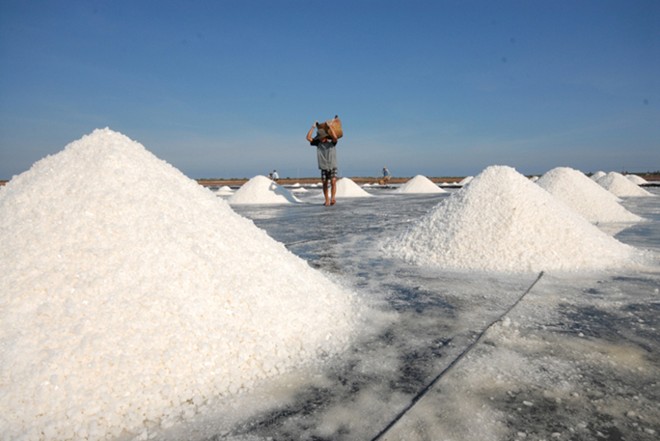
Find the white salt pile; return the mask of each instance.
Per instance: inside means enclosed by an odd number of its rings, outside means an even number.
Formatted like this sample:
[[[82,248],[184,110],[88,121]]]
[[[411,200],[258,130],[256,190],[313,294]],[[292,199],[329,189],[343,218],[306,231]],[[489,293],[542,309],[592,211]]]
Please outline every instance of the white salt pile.
[[[654,196],[644,189],[633,183],[631,181],[621,174],[616,172],[611,172],[606,175],[598,179],[597,183],[618,197],[633,197]]]
[[[601,231],[544,190],[510,167],[493,166],[486,169],[467,186],[442,201],[428,214],[413,225],[406,232],[384,244],[385,251],[414,263],[455,270],[472,270],[518,272],[549,270],[576,271],[614,267],[629,263],[637,254],[635,249],[619,242]]]
[[[352,180],[349,178],[342,178],[337,180],[337,187],[336,198],[351,198],[369,197],[373,196],[364,190]]]
[[[464,186],[470,183],[474,178],[473,176],[468,176],[464,178],[458,183],[458,185],[463,186]]]
[[[278,204],[299,203],[300,201],[290,191],[264,176],[259,175],[254,177],[240,187],[228,200],[230,204]]]
[[[588,220],[593,223],[626,222],[639,222],[642,218],[630,212],[619,204],[619,199],[608,191],[579,171],[566,167],[559,167],[546,172],[536,183],[557,198]]]
[[[637,175],[633,174],[629,174],[625,175],[625,177],[635,184],[640,185],[647,184],[648,182],[647,180]]]
[[[607,174],[603,171],[598,171],[594,173],[593,173],[590,178],[591,179],[595,181],[596,181]]]
[[[413,178],[409,180],[395,191],[395,193],[446,193],[446,191],[440,188],[428,178],[422,175],[418,175]]]
[[[229,196],[233,194],[234,192],[234,190],[230,187],[226,185],[222,186],[216,191],[216,193],[217,195],[222,196]]]
[[[346,349],[352,331],[356,304],[352,293],[343,290],[233,210],[224,201],[123,135],[104,128],[70,144],[62,152],[39,161],[28,171],[14,178],[0,194],[0,342],[0,426],[3,439],[148,439],[150,428],[166,427],[204,411],[204,406],[216,397],[229,396],[251,388],[257,382]]]

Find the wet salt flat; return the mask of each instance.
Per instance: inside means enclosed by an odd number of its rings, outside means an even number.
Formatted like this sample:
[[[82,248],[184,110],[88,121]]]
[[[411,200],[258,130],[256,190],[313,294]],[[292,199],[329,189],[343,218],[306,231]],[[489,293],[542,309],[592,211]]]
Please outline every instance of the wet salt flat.
[[[378,242],[426,213],[447,195],[392,195],[386,190],[370,190],[377,198],[345,200],[330,209],[314,205],[235,207],[238,212],[250,219],[309,263],[354,288],[380,312],[347,354],[310,380],[311,384],[272,393],[273,406],[246,418],[234,429],[219,432],[214,439],[385,439],[397,440],[606,439],[656,440],[660,429],[660,356],[659,322],[660,298],[660,269],[652,266],[645,270],[567,275],[544,273],[517,305],[509,310],[535,281],[539,274],[516,275],[457,273],[417,268],[378,253]],[[616,237],[624,243],[660,252],[660,198],[629,198],[622,203],[629,211],[650,220],[624,228]]]
[[[102,128],[44,159],[0,189],[0,343],[0,439],[239,440],[364,440],[656,439],[660,426],[658,310],[660,305],[660,190],[651,187],[652,196],[628,197],[602,204],[595,219],[631,219],[617,204],[646,220],[639,222],[590,222],[509,167],[489,166],[463,189],[437,194],[371,186],[366,194],[348,179],[335,207],[322,207],[319,188],[297,189],[294,199],[285,188],[258,176],[242,192],[206,190],[129,138]],[[574,205],[601,202],[608,198],[578,182],[581,192],[551,186]]]

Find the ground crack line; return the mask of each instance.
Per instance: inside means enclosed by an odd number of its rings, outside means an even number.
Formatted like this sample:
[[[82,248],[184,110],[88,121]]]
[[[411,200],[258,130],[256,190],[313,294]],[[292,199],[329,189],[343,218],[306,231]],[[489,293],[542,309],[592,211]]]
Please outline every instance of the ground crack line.
[[[483,329],[476,339],[444,369],[428,384],[415,395],[409,404],[396,415],[371,441],[376,441],[382,438],[406,413],[410,411],[421,398],[443,377],[469,352],[478,344],[489,329],[496,323],[500,321],[514,309],[520,302],[533,288],[537,284],[544,274],[544,271],[541,271],[531,285],[527,289],[510,307]]]

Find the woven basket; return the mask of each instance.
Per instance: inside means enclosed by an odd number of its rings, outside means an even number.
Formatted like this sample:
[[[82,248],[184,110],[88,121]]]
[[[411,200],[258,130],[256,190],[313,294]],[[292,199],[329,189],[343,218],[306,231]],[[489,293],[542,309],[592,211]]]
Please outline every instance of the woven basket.
[[[326,131],[326,133],[329,133],[329,126],[333,126],[332,127],[338,139],[343,137],[343,130],[341,121],[337,115],[335,118],[318,124],[318,128]]]

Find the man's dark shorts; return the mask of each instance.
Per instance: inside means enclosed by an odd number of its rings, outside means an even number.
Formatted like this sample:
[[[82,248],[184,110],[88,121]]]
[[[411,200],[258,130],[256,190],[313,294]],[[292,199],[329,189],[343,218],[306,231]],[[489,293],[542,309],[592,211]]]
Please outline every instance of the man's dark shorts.
[[[330,180],[337,177],[337,170],[338,169],[334,168],[330,170],[321,170],[321,174],[322,180]]]

